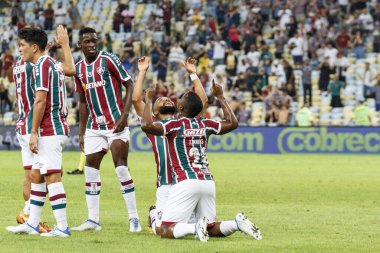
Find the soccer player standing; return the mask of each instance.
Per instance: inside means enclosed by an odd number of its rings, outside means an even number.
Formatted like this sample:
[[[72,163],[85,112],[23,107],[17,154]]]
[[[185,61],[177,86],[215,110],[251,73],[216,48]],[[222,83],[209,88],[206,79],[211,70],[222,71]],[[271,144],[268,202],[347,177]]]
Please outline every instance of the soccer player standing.
[[[16,219],[18,223],[22,224],[29,218],[30,212],[30,191],[31,185],[30,178],[30,174],[32,167],[34,158],[34,154],[29,148],[29,143],[32,125],[34,97],[34,85],[32,75],[34,63],[24,61],[20,55],[13,68],[13,78],[16,85],[16,97],[19,113],[19,117],[16,124],[16,131],[18,140],[21,148],[22,160],[24,171],[23,198],[24,196],[25,204],[23,210],[19,213]],[[67,60],[62,63],[62,67],[65,75],[71,76],[74,74],[73,61],[71,57],[70,59],[71,54],[68,35],[66,30],[59,26],[57,28],[57,33],[56,42],[63,48],[63,52]],[[47,232],[48,227],[44,223],[40,223],[40,233]],[[48,52],[49,44],[45,49],[45,52]]]
[[[39,224],[41,213],[46,198],[47,190],[49,193],[49,198],[57,224],[53,231],[46,233],[42,233],[41,236],[52,237],[67,237],[71,235],[68,227],[66,213],[66,195],[61,179],[62,157],[62,149],[68,137],[69,131],[68,125],[66,121],[67,112],[66,95],[66,88],[62,66],[49,56],[43,53],[47,44],[47,36],[45,32],[39,29],[27,28],[19,31],[20,46],[19,50],[23,60],[34,64],[33,73],[35,99],[33,107],[33,115],[29,147],[34,154],[34,162],[31,173],[30,216],[26,223],[13,227],[6,227],[10,232],[17,233],[39,234]],[[63,32],[64,28],[60,26],[58,31]],[[68,40],[64,50],[68,50]],[[72,59],[71,52],[68,57]],[[74,65],[71,70],[74,71]]]
[[[238,124],[236,118],[223,95],[222,86],[212,83],[211,93],[218,98],[223,110],[225,120],[221,122],[209,119],[195,118],[203,109],[201,99],[194,92],[186,92],[177,104],[179,119],[170,119],[165,122],[153,122],[151,115],[151,104],[155,91],[151,89],[146,90],[146,104],[143,115],[142,128],[147,133],[166,136],[168,140],[169,153],[173,168],[173,183],[163,215],[161,229],[161,238],[179,238],[189,234],[195,234],[199,240],[206,242],[210,236],[227,236],[238,230],[259,240],[262,238],[259,229],[242,213],[237,214],[235,220],[216,222],[216,203],[215,185],[210,171],[206,153],[207,142],[210,134],[225,134],[237,128]],[[186,224],[193,211],[200,220],[195,224]]]
[[[80,96],[80,104],[79,108],[80,118],[79,134],[81,147],[86,156],[85,174],[86,184],[86,199],[88,210],[88,219],[79,226],[71,229],[76,231],[93,230],[100,230],[99,217],[99,196],[101,188],[100,172],[100,165],[105,153],[110,149],[112,154],[116,174],[119,179],[123,196],[128,210],[131,232],[141,232],[141,227],[138,217],[134,184],[127,163],[129,143],[128,117],[132,102],[133,83],[129,75],[115,55],[96,49],[98,38],[95,29],[86,27],[79,31],[79,40],[78,45],[84,54],[85,58],[77,63],[75,80],[76,90]],[[126,95],[122,100],[122,84],[126,89]]]
[[[170,160],[168,150],[167,140],[165,136],[157,136],[147,133],[146,132],[147,137],[151,143],[154,155],[155,156],[157,177],[156,206],[151,208],[150,213],[150,224],[154,233],[160,235],[160,229],[163,211],[166,204],[172,182],[172,173]],[[138,60],[138,67],[139,71],[136,83],[133,92],[132,99],[134,107],[138,116],[142,118],[145,104],[143,100],[143,86],[146,73],[149,67],[149,57],[143,57]],[[175,117],[176,108],[174,103],[169,97],[160,97],[155,102],[152,109],[152,112],[154,116],[154,121],[166,120]],[[195,60],[189,57],[183,64],[189,74],[193,84],[195,93],[200,97],[204,108],[208,100],[202,84],[196,74],[196,69]],[[204,111],[202,109],[201,115]]]

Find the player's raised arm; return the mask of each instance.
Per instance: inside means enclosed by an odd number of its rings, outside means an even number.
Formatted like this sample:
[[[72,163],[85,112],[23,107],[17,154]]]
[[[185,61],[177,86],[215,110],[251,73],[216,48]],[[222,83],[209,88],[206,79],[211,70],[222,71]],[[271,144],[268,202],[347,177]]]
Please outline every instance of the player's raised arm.
[[[238,127],[238,121],[232,110],[228,104],[223,94],[223,90],[221,85],[217,84],[216,85],[214,80],[212,81],[211,94],[213,95],[218,99],[221,105],[224,114],[224,118],[225,118],[221,123],[221,128],[218,134],[224,134],[230,132]]]
[[[139,69],[137,80],[135,86],[133,90],[132,99],[133,106],[135,107],[136,112],[139,117],[142,117],[144,109],[145,104],[143,100],[143,91],[144,81],[147,71],[149,67],[150,61],[149,57],[143,56],[138,61],[138,71]]]
[[[155,135],[164,135],[164,130],[162,124],[158,123],[154,123],[152,117],[152,101],[155,95],[155,89],[151,88],[148,88],[145,92],[145,106],[144,108],[142,120],[141,127],[144,132],[149,133]]]
[[[63,70],[66,76],[71,76],[75,75],[75,69],[73,57],[71,53],[71,49],[69,43],[69,39],[67,31],[68,30],[61,25],[60,24],[57,28],[57,34],[55,38],[57,44],[59,44],[63,50],[64,58],[65,59],[62,65]]]
[[[183,61],[183,64],[187,71],[194,86],[194,91],[200,98],[202,102],[203,108],[202,112],[197,116],[200,117],[204,116],[206,108],[206,103],[207,105],[208,99],[206,93],[200,80],[196,73],[196,60],[192,58],[189,58],[185,61]]]

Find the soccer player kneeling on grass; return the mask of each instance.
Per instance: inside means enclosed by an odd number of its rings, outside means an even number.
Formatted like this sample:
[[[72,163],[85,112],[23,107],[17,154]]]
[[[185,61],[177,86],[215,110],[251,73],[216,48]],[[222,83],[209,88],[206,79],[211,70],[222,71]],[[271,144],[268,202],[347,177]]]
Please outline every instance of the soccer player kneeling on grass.
[[[45,32],[39,29],[27,28],[20,31],[19,35],[20,43],[20,52],[24,61],[30,62],[34,64],[33,75],[35,85],[34,89],[35,99],[33,107],[33,119],[29,144],[30,150],[35,154],[31,175],[30,214],[29,219],[23,224],[13,227],[7,227],[8,231],[16,233],[39,234],[39,225],[41,213],[46,197],[48,191],[49,193],[50,201],[57,224],[53,231],[46,233],[42,233],[41,236],[52,237],[66,237],[70,236],[66,214],[66,194],[61,180],[62,152],[63,147],[68,137],[69,131],[68,125],[66,121],[67,112],[66,95],[66,88],[62,66],[49,56],[43,53],[47,44],[47,36]],[[67,33],[62,26],[59,31]],[[69,46],[64,49],[69,51]],[[71,53],[67,54],[72,58]],[[74,65],[71,70],[74,71]]]
[[[142,122],[142,130],[148,133],[167,137],[170,157],[172,162],[173,178],[173,185],[169,193],[168,201],[163,213],[161,231],[161,238],[179,238],[192,233],[202,242],[207,242],[210,236],[227,236],[235,232],[240,231],[258,240],[262,239],[260,230],[242,213],[237,214],[235,220],[216,222],[216,196],[213,178],[208,168],[208,161],[206,155],[207,140],[211,134],[225,134],[237,128],[238,123],[236,118],[223,95],[222,86],[212,83],[211,94],[218,98],[225,116],[225,120],[219,121],[195,117],[201,112],[203,108],[201,99],[193,92],[189,91],[184,94],[177,104],[179,119],[170,119],[166,121],[153,122],[151,114],[152,108],[152,100],[155,94],[155,90],[150,88],[146,92],[146,104],[144,110]],[[195,224],[186,224],[194,211],[199,221]]]
[[[130,232],[141,232],[141,227],[138,217],[134,184],[127,165],[129,141],[128,117],[132,102],[133,83],[130,76],[124,68],[118,58],[113,54],[97,50],[97,43],[98,39],[96,31],[91,28],[87,27],[79,30],[79,40],[78,45],[85,57],[76,64],[75,86],[80,98],[79,112],[80,116],[79,133],[80,145],[86,156],[85,175],[86,199],[88,210],[88,219],[78,227],[73,227],[72,231],[100,230],[99,217],[100,194],[101,188],[100,165],[105,153],[110,149],[112,154],[116,174],[119,180],[122,194],[128,210],[130,227]],[[124,100],[122,96],[122,84],[126,89],[126,94]]]
[[[172,173],[171,164],[168,152],[167,139],[162,136],[157,136],[147,133],[146,134],[152,145],[156,163],[157,179],[156,204],[155,206],[151,206],[149,212],[149,225],[155,235],[160,235],[160,229],[162,218],[162,214],[168,198],[172,182]],[[145,105],[143,98],[143,87],[145,76],[150,64],[149,58],[144,56],[138,60],[138,66],[139,72],[132,97],[134,107],[138,116],[142,118]],[[152,110],[154,117],[154,121],[166,120],[175,117],[176,108],[174,103],[169,97],[160,97],[154,102]],[[188,58],[183,64],[190,76],[194,88],[194,92],[199,96],[202,102],[202,108],[207,103],[208,99],[201,82],[196,74],[196,59]],[[205,110],[202,110],[199,116],[203,114]]]

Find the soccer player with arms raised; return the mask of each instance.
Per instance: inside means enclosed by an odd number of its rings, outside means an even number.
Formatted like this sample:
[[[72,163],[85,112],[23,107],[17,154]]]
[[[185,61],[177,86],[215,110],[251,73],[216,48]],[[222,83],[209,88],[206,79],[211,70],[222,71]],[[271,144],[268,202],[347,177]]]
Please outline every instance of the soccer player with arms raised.
[[[172,182],[172,174],[171,165],[168,153],[168,148],[166,136],[157,136],[147,133],[146,134],[152,145],[156,163],[157,170],[157,176],[156,207],[151,207],[150,214],[150,224],[154,233],[160,235],[160,229],[163,210],[166,204]],[[143,57],[138,60],[138,67],[139,71],[136,83],[133,92],[132,99],[134,107],[138,116],[142,118],[145,104],[143,100],[143,86],[146,73],[149,67],[149,57]],[[167,97],[158,97],[154,103],[152,111],[154,117],[154,121],[166,120],[175,117],[176,108],[174,102]],[[189,74],[193,84],[195,93],[200,97],[204,109],[207,102],[207,96],[199,79],[196,74],[195,59],[188,58],[183,64]],[[201,111],[200,115],[203,115],[204,110]]]
[[[19,31],[20,46],[19,50],[23,60],[34,64],[33,73],[35,99],[33,107],[33,111],[31,131],[29,146],[30,150],[35,154],[31,175],[30,214],[29,219],[25,223],[15,227],[7,227],[8,231],[15,233],[39,234],[39,224],[42,208],[46,199],[47,192],[49,192],[50,201],[57,224],[53,231],[46,233],[41,233],[41,236],[52,237],[67,237],[71,235],[68,227],[66,213],[66,195],[61,179],[62,157],[62,149],[68,137],[69,131],[68,125],[66,121],[67,111],[67,107],[66,88],[62,66],[52,58],[44,53],[45,48],[47,44],[47,36],[45,32],[39,29],[27,28]],[[68,59],[72,59],[71,53],[68,53]],[[74,71],[74,65],[70,71]]]
[[[16,219],[18,223],[22,224],[29,218],[30,212],[30,192],[31,188],[30,175],[33,163],[34,153],[29,148],[29,143],[32,125],[34,97],[34,85],[32,75],[34,63],[24,61],[20,55],[13,68],[13,78],[16,85],[16,97],[19,113],[19,117],[16,124],[16,130],[17,136],[21,149],[22,161],[24,169],[24,174],[23,195],[25,202],[24,208],[18,215]],[[57,44],[62,47],[64,55],[67,60],[62,63],[62,68],[66,76],[72,76],[75,72],[74,65],[69,44],[69,40],[67,32],[62,26],[57,26],[57,35],[55,39]],[[41,233],[47,232],[49,229],[44,223],[40,223],[40,227],[39,229]],[[45,49],[45,53],[48,53],[51,42]]]
[[[194,92],[187,91],[178,102],[177,107],[179,114],[179,119],[171,119],[161,122],[153,122],[151,114],[152,106],[152,100],[155,94],[154,89],[148,89],[145,96],[146,100],[142,122],[142,130],[150,134],[167,137],[170,158],[172,162],[173,172],[173,185],[170,191],[167,203],[163,213],[161,231],[161,238],[179,238],[189,234],[195,234],[198,239],[203,242],[207,242],[210,236],[227,236],[235,232],[240,231],[258,240],[262,238],[260,231],[243,213],[237,213],[235,220],[216,222],[216,197],[214,181],[209,169],[206,153],[207,142],[210,134],[225,134],[237,128],[238,123],[236,118],[223,95],[222,87],[213,83],[210,93],[219,99],[226,120],[220,121],[195,117],[203,110],[202,101]],[[193,211],[199,219],[196,224],[187,224]]]
[[[127,163],[129,143],[128,117],[132,102],[133,83],[130,76],[124,68],[118,58],[113,54],[97,50],[97,43],[98,39],[96,31],[91,28],[87,27],[79,30],[79,40],[78,45],[84,54],[85,58],[77,63],[75,79],[76,90],[80,96],[80,103],[79,108],[80,118],[79,135],[81,148],[86,156],[85,175],[86,199],[88,210],[88,219],[79,226],[71,229],[76,231],[93,230],[100,230],[99,217],[99,196],[101,188],[100,172],[100,165],[105,153],[110,148],[116,174],[120,180],[121,191],[128,209],[131,232],[141,232],[141,227],[138,217],[134,184]],[[126,94],[124,100],[122,96],[122,84],[126,89]]]

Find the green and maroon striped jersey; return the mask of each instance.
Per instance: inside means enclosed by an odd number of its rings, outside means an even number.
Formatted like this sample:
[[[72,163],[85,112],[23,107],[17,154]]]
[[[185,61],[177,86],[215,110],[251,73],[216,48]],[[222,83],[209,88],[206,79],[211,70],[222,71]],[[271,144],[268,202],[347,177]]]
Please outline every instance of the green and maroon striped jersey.
[[[157,136],[147,133],[146,134],[146,135],[152,145],[152,149],[154,154],[156,163],[157,181],[156,185],[159,187],[162,185],[168,185],[172,184],[172,168],[169,155],[167,137],[165,136]],[[158,119],[154,117],[153,121],[158,121]]]
[[[208,162],[206,154],[207,143],[208,139],[211,134],[217,134],[220,132],[221,124],[219,121],[202,118],[182,118],[163,121],[157,121],[162,124],[164,129],[164,135],[166,135],[168,142],[169,156],[171,160],[173,173],[173,184],[189,179],[208,180],[214,180],[208,168]]]
[[[32,75],[33,69],[33,64],[23,61],[20,56],[13,67],[13,78],[16,85],[16,98],[18,106],[19,116],[16,123],[16,132],[22,135],[26,135],[31,133],[32,122],[33,114],[34,94],[33,89],[33,79]]]
[[[69,128],[66,120],[67,114],[67,94],[64,73],[61,64],[48,55],[43,55],[38,60],[33,69],[34,85],[35,91],[43,91],[47,92],[47,96],[45,112],[39,128],[40,136],[65,135],[69,135]]]
[[[90,64],[88,64],[84,58],[76,64],[76,72],[75,81],[76,91],[80,93],[85,93],[87,107],[90,113],[90,115],[87,126],[88,129],[99,130],[112,130],[118,118],[122,115],[124,108],[122,96],[122,84],[131,78],[119,60],[115,55],[100,50],[95,61]]]

